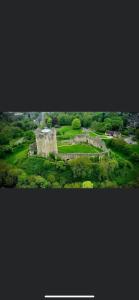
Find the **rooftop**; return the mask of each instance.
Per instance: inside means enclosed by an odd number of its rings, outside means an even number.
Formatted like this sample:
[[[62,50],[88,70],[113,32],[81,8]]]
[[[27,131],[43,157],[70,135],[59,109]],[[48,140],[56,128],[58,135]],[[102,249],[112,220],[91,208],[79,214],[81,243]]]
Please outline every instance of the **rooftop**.
[[[41,130],[42,133],[46,133],[51,131],[49,128],[45,128]]]

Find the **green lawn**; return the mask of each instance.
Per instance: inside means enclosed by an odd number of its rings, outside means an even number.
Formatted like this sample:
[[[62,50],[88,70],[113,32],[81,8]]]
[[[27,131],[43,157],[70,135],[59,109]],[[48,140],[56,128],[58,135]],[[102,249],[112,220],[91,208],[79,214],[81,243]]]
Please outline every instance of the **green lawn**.
[[[99,133],[90,131],[89,134],[89,136],[94,137],[100,137],[102,139],[110,139],[111,137],[112,136],[108,136],[102,133]]]
[[[58,149],[59,153],[94,153],[101,152],[101,149],[95,147],[90,145],[84,144],[76,144],[74,145],[64,145],[58,146]]]
[[[83,133],[82,129],[78,129],[74,130],[73,131],[72,126],[62,126],[62,127],[57,129],[57,135],[58,139],[69,139],[74,137],[75,136]]]
[[[131,150],[134,152],[139,153],[139,142],[138,144],[134,144],[130,145]]]
[[[12,164],[16,164],[22,160],[23,159],[27,157],[28,153],[28,145],[21,145],[17,147],[16,148],[13,153],[12,153],[8,155],[7,156],[5,159],[8,163]]]

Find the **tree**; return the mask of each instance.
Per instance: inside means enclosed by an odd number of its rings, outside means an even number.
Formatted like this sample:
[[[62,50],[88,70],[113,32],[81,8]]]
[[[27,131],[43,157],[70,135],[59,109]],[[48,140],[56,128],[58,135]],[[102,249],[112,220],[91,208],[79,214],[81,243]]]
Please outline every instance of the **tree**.
[[[108,130],[118,130],[123,128],[123,121],[122,117],[118,116],[114,116],[116,115],[109,117],[104,120],[104,125],[107,131]]]
[[[35,136],[33,131],[29,130],[30,131],[25,131],[24,136],[25,136],[27,140],[35,140]]]
[[[54,183],[55,181],[55,176],[50,174],[50,175],[47,176],[47,180],[51,183]]]
[[[52,183],[51,187],[54,188],[61,188],[61,186],[59,182],[56,181]]]
[[[92,119],[92,115],[87,112],[86,111],[83,115],[82,121],[83,127],[90,127],[91,125]]]
[[[48,184],[47,182],[43,177],[39,176],[30,176],[30,183],[32,187],[45,188],[49,185]]]
[[[85,188],[93,188],[93,183],[90,181],[85,181],[84,183],[83,181],[82,187]]]
[[[68,184],[70,183],[64,185],[64,188],[81,188],[82,187],[82,183],[80,182],[74,182],[76,183],[72,183]]]
[[[73,118],[72,125],[72,129],[80,129],[81,128],[81,124],[80,119],[76,118],[74,120]]]
[[[117,183],[115,181],[111,181],[107,180],[103,182],[100,184],[101,189],[102,188],[116,188],[117,187]]]
[[[89,179],[92,173],[92,164],[91,160],[87,157],[78,157],[78,158],[70,160],[69,163],[70,166],[72,171],[73,175],[74,178]]]
[[[139,129],[136,129],[135,134],[137,140],[139,140]]]
[[[48,128],[51,128],[52,126],[52,119],[53,118],[49,117],[48,116],[47,123]]]
[[[105,132],[105,124],[101,122],[95,121],[93,121],[91,125],[91,128],[96,131],[103,132],[101,133]]]

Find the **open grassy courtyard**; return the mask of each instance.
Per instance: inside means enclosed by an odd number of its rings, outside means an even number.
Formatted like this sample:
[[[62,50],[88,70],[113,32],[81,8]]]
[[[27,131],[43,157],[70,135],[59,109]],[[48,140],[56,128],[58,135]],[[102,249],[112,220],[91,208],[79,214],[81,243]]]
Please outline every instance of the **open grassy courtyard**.
[[[101,149],[98,148],[90,145],[84,144],[67,145],[62,144],[64,145],[58,146],[58,152],[61,153],[96,153],[101,152]]]

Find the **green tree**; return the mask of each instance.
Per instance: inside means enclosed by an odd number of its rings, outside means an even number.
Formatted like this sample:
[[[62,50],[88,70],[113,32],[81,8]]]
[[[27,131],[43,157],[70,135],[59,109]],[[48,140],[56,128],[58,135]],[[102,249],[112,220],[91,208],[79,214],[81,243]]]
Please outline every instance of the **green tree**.
[[[48,128],[51,128],[52,126],[52,119],[53,118],[49,117],[48,116],[47,123]]]
[[[81,128],[81,124],[80,119],[76,118],[72,121],[72,129],[80,129]]]
[[[55,176],[51,174],[47,176],[47,180],[51,183],[54,183],[55,181]]]
[[[69,165],[70,165],[73,175],[74,178],[87,179],[91,177],[92,171],[92,164],[91,160],[87,157],[78,157],[80,158],[73,159],[69,161]]]
[[[73,183],[69,183],[64,185],[64,188],[81,188],[82,187],[82,183],[80,182],[77,182]]]
[[[93,183],[90,181],[85,181],[84,183],[83,181],[82,187],[85,188],[93,188]]]
[[[91,125],[92,119],[92,115],[87,112],[86,111],[83,115],[82,121],[83,127],[90,127]]]
[[[139,140],[139,127],[137,130],[136,128],[135,135],[137,140]]]

